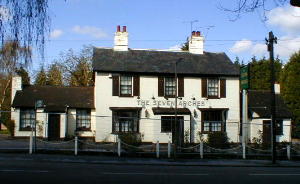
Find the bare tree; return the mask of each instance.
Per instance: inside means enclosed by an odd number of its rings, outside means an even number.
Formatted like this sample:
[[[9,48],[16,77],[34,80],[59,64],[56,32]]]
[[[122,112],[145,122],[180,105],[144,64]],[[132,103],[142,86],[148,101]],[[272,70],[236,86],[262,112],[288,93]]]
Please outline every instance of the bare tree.
[[[235,6],[233,7],[231,7],[225,4],[224,1],[219,2],[219,7],[221,10],[233,13],[234,17],[233,21],[234,20],[239,19],[242,14],[256,12],[254,11],[258,11],[262,12],[263,17],[266,21],[266,12],[275,7],[282,6],[288,3],[290,1],[288,0],[235,0]]]

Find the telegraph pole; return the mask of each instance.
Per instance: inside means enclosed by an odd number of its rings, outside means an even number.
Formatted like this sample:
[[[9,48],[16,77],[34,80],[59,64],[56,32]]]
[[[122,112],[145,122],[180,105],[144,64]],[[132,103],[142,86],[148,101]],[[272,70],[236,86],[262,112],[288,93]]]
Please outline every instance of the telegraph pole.
[[[266,39],[266,43],[268,47],[268,50],[270,54],[270,64],[271,78],[270,85],[271,93],[270,97],[271,107],[271,140],[272,158],[272,163],[275,164],[276,162],[276,107],[275,96],[274,85],[275,81],[274,64],[274,43],[277,44],[277,39],[278,38],[274,37],[272,30],[270,33],[269,31],[269,39]]]

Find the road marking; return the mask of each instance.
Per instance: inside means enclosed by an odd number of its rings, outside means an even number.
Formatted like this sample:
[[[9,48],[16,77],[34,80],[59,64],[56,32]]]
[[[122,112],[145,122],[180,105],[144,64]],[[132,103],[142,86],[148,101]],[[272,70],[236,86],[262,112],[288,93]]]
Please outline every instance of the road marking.
[[[13,170],[3,169],[1,170],[0,171],[1,172],[26,172],[41,173],[46,173],[50,171],[36,170]]]
[[[287,174],[283,173],[282,174],[280,173],[256,173],[258,174],[254,173],[248,174],[251,176],[299,176],[300,174],[296,173],[295,174],[291,173],[285,173]]]
[[[202,176],[207,175],[209,174],[195,173],[196,174],[190,173],[123,173],[107,172],[102,172],[102,174],[109,175],[173,175],[188,176]]]

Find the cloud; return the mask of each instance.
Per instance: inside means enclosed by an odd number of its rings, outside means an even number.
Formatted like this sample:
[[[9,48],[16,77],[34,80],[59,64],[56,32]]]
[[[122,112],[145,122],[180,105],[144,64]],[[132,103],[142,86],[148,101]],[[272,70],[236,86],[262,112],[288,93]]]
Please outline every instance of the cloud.
[[[276,26],[280,28],[281,30],[291,34],[298,33],[300,32],[300,8],[296,7],[287,6],[285,7],[279,7],[271,10],[267,15],[268,19],[267,23],[272,26]]]
[[[238,41],[229,49],[230,51],[231,52],[236,54],[239,53],[247,51],[252,47],[252,41],[245,39],[241,39],[243,40]]]
[[[56,38],[60,37],[63,33],[63,31],[58,29],[53,30],[50,34],[50,38]]]
[[[102,38],[107,37],[107,34],[101,29],[96,27],[90,26],[77,26],[79,25],[72,27],[72,31],[79,34],[87,35],[91,36],[95,38]]]
[[[181,51],[181,49],[182,45],[180,44],[179,44],[169,47],[169,50],[176,51]]]
[[[256,44],[255,44],[250,48],[250,52],[252,55],[259,56],[264,56],[266,55],[268,51],[267,50],[267,46],[266,44],[258,43]]]
[[[279,55],[281,57],[289,57],[294,53],[300,50],[300,37],[295,37],[283,36],[285,37],[281,37],[278,41],[278,44],[275,45],[274,51],[275,55]]]
[[[9,9],[4,6],[1,6],[0,4],[0,20],[4,21],[4,22],[8,21],[11,17],[9,10]]]

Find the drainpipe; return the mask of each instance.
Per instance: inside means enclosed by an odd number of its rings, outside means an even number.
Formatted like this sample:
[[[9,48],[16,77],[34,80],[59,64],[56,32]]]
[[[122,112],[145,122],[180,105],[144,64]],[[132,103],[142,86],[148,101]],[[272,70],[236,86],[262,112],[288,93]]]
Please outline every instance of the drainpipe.
[[[68,110],[69,106],[67,105],[66,104],[65,117],[65,139],[67,137],[68,125]]]

